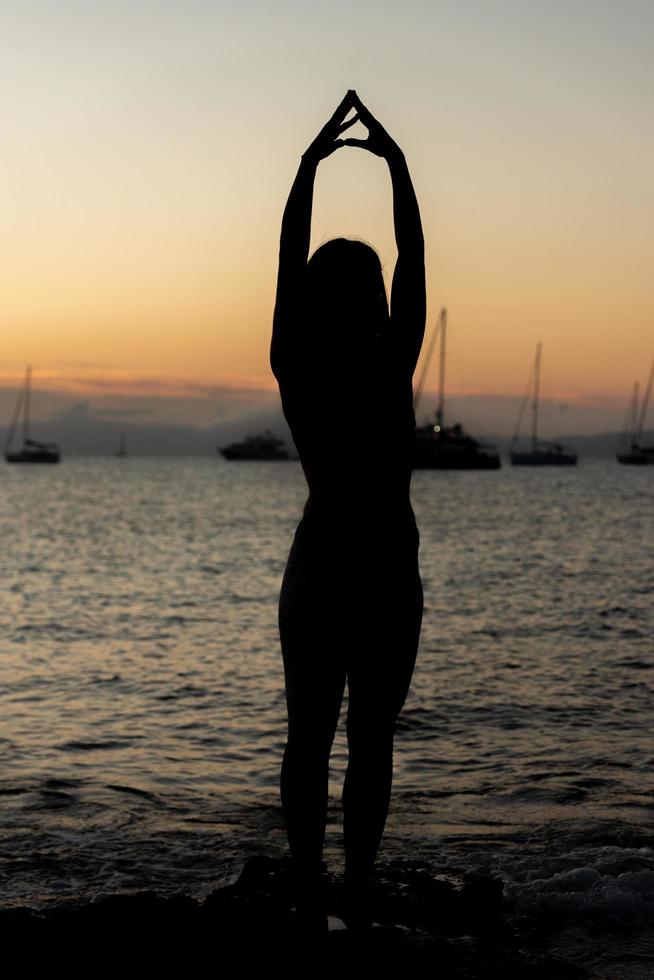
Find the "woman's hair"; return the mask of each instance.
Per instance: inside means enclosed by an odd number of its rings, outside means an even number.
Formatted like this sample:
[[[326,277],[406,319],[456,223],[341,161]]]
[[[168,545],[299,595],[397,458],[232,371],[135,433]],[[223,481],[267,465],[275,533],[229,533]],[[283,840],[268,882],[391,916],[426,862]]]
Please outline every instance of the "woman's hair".
[[[389,310],[381,263],[377,252],[365,242],[343,238],[328,240],[314,252],[306,265],[304,288],[304,302],[306,314],[312,325],[309,329],[320,331],[324,344],[343,350],[343,341],[353,352],[357,348],[365,348],[382,334],[388,324]]]

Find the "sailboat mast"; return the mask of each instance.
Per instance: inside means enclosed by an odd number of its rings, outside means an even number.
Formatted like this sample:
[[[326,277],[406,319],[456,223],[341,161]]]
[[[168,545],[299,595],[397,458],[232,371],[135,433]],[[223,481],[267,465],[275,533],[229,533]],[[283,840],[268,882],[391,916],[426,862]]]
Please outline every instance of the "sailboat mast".
[[[538,416],[540,383],[540,369],[542,345],[539,341],[537,345],[534,372],[534,390],[532,408],[532,450],[535,454],[537,450],[538,434]]]
[[[17,398],[11,422],[7,433],[5,445],[5,453],[9,452],[11,448],[16,427],[18,423],[23,405],[24,395],[24,387],[21,387],[18,392]]]
[[[431,337],[418,384],[414,398],[413,406],[414,414],[417,414],[421,400],[428,371],[431,365],[432,354],[439,336],[441,326],[439,317]]]
[[[439,375],[439,396],[437,412],[437,423],[441,430],[444,425],[444,397],[445,375],[446,345],[447,310],[443,307],[440,314],[440,352]]]
[[[649,401],[654,380],[654,360],[653,360],[641,409],[640,417],[638,423],[637,431],[635,434],[634,442],[636,442],[642,434]]]
[[[632,449],[636,446],[638,431],[638,414],[639,392],[639,383],[637,380],[634,385],[629,426],[631,430],[631,443]]]
[[[25,386],[25,394],[23,404],[23,440],[25,444],[29,439],[30,410],[31,392],[31,366],[26,367]]]

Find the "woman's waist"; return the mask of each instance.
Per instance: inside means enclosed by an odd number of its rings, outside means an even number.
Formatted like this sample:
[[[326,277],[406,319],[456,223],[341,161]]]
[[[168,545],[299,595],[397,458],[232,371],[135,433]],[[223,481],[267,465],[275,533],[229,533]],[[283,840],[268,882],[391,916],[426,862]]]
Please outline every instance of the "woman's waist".
[[[390,523],[400,525],[415,524],[415,517],[409,496],[405,488],[386,488],[382,490],[372,487],[368,492],[340,492],[336,489],[328,491],[311,489],[304,506],[303,517],[308,520],[323,523],[342,522],[376,527]]]
[[[392,548],[399,549],[418,550],[419,536],[414,514],[410,502],[381,503],[377,501],[373,504],[363,505],[351,504],[347,507],[339,506],[333,501],[317,500],[311,495],[306,502],[302,518],[296,532],[296,538],[325,547],[340,547],[345,543],[363,542],[374,551]]]

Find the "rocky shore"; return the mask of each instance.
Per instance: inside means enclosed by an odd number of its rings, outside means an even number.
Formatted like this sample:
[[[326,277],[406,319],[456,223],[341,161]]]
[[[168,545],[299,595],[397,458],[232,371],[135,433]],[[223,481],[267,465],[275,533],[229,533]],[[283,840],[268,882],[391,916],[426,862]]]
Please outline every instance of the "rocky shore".
[[[357,967],[415,974],[424,970],[444,980],[589,980],[600,975],[550,952],[552,934],[565,927],[565,921],[531,919],[517,914],[504,894],[501,879],[477,875],[443,876],[422,862],[397,861],[380,864],[375,889],[374,917],[379,925],[363,936],[348,932],[338,919],[343,887],[337,876],[328,877],[330,931],[323,937],[303,937],[294,924],[293,873],[288,860],[254,856],[246,862],[236,882],[214,890],[203,902],[182,894],[163,896],[150,891],[103,897],[96,902],[38,910],[22,907],[0,911],[0,939],[5,957],[19,956],[23,969],[44,964],[72,969],[83,964],[117,968],[186,969],[213,964],[220,975],[226,962],[237,962],[239,970],[264,967],[284,970],[304,968],[309,974]]]

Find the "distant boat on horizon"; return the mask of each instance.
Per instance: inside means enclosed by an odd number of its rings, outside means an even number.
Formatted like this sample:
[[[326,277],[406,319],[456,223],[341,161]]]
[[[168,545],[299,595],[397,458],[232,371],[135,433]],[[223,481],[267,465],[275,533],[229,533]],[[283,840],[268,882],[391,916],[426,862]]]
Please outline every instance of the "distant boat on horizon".
[[[654,464],[654,444],[647,446],[641,443],[654,378],[654,360],[653,360],[641,409],[639,415],[639,384],[635,381],[630,409],[627,416],[621,439],[621,445],[625,440],[628,432],[631,431],[631,441],[629,449],[621,452],[619,448],[616,458],[620,463],[630,465],[643,465]]]
[[[26,369],[25,381],[18,395],[12,420],[7,435],[5,447],[5,460],[9,463],[58,463],[60,459],[60,452],[58,444],[41,442],[34,440],[30,437],[31,383],[31,369],[29,365]],[[13,450],[12,446],[15,432],[22,409],[23,449]]]
[[[226,460],[233,461],[268,461],[289,460],[293,458],[286,449],[284,441],[268,430],[261,434],[247,436],[243,441],[233,443],[224,447],[219,447],[219,451]]]
[[[493,445],[482,443],[465,433],[460,423],[447,427],[444,421],[447,309],[442,307],[428,350],[414,401],[414,414],[416,414],[421,400],[425,380],[437,339],[440,335],[439,383],[438,405],[436,411],[436,424],[429,422],[421,426],[416,426],[413,462],[413,469],[482,470],[500,469],[501,465],[500,457]]]
[[[539,341],[537,345],[534,366],[532,370],[523,402],[521,406],[509,454],[512,465],[528,465],[532,466],[551,465],[577,465],[577,453],[573,450],[558,443],[539,441],[538,434],[538,423],[540,392],[540,376],[542,345]],[[525,409],[531,394],[532,400],[532,426],[531,449],[519,450],[515,448],[519,435]]]

